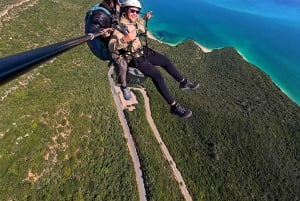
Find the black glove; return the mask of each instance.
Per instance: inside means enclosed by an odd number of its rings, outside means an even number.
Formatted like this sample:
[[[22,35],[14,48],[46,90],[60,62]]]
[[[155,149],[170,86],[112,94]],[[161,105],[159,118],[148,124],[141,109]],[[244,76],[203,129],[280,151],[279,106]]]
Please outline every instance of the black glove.
[[[112,15],[112,26],[115,26],[119,24],[119,16],[118,15],[114,15],[113,17]]]
[[[126,25],[120,24],[118,25],[114,28],[122,33],[122,34],[127,35],[129,32],[128,27]]]

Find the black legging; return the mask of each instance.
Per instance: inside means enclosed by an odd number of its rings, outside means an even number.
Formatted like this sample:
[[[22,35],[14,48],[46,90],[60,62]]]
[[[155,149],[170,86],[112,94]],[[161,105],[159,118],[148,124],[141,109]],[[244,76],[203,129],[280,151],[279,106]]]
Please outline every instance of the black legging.
[[[163,77],[159,70],[154,66],[160,66],[166,70],[177,82],[183,81],[183,77],[180,73],[167,57],[151,49],[144,47],[144,55],[136,59],[136,68],[137,68],[145,75],[151,78],[156,87],[160,94],[161,94],[168,104],[172,104],[174,101],[174,99],[170,93],[166,85]]]

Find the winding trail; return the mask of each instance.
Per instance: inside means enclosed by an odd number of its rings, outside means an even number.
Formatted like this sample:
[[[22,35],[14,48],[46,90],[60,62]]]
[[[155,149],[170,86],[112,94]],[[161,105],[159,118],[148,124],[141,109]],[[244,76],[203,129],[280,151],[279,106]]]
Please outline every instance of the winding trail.
[[[144,88],[134,88],[134,90],[139,90],[143,95],[145,102],[146,116],[149,124],[155,136],[157,141],[160,145],[163,152],[172,169],[174,175],[179,185],[181,191],[186,201],[192,201],[192,197],[190,195],[186,185],[181,174],[179,170],[177,169],[176,164],[168,150],[165,144],[160,136],[159,132],[152,117],[151,113],[149,97],[148,97]]]
[[[29,4],[24,8],[22,9],[25,10],[30,7],[37,3],[37,1],[36,0],[30,1],[32,0],[22,0],[20,1],[19,1],[13,4],[11,4],[4,6],[4,10],[0,10],[0,19],[1,19],[8,15],[10,11],[14,9],[22,6],[28,2],[30,2],[30,4]]]
[[[127,147],[128,145],[130,155],[133,161],[134,168],[136,175],[136,179],[140,200],[141,201],[147,201],[146,197],[146,193],[142,175],[141,167],[134,142],[124,114],[123,111],[117,92],[115,88],[115,84],[113,80],[111,75],[113,74],[113,68],[110,68],[108,75],[112,92],[117,108],[118,114],[124,133],[124,135],[127,140]]]
[[[146,117],[151,128],[157,141],[160,145],[164,155],[166,159],[169,163],[172,169],[173,174],[179,185],[181,192],[184,197],[186,201],[192,201],[192,198],[189,192],[181,174],[179,170],[177,169],[176,164],[168,150],[165,144],[160,136],[159,132],[152,117],[151,113],[149,97],[148,97],[145,88],[131,88],[131,89],[140,91],[142,93],[145,103]],[[128,139],[128,145],[129,149],[134,165],[136,173],[136,178],[138,185],[140,196],[140,200],[146,200],[145,188],[143,183],[142,172],[141,172],[139,159],[136,153],[136,148],[129,129],[126,119],[123,112],[122,106],[115,88],[115,85],[112,79],[113,67],[110,69],[108,74],[112,91],[114,96],[115,101],[118,109],[118,113],[121,123],[123,127],[125,137]]]

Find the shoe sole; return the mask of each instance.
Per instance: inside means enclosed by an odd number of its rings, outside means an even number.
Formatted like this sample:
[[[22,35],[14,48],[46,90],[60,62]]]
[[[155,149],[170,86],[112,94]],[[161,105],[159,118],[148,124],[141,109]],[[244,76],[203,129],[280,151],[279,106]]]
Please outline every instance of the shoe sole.
[[[171,114],[177,116],[181,118],[185,118],[184,119],[188,118],[192,116],[192,110],[188,115],[184,116],[179,116],[178,114],[171,112]]]
[[[192,115],[192,110],[188,115],[181,117],[185,119],[191,117]]]
[[[200,84],[197,84],[196,87],[192,88],[180,88],[182,91],[187,90],[194,90],[198,88],[199,88]]]

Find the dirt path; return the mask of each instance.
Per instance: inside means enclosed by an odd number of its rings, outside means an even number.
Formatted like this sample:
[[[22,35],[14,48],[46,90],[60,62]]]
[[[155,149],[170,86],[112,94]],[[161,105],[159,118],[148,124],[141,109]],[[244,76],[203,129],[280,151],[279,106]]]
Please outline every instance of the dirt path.
[[[136,90],[140,91],[143,95],[145,102],[146,116],[149,124],[155,136],[158,143],[159,143],[164,154],[164,155],[171,166],[173,173],[179,185],[181,191],[186,201],[192,201],[192,199],[189,193],[185,183],[181,174],[179,170],[177,169],[176,164],[168,150],[166,146],[161,138],[158,130],[155,124],[151,114],[150,104],[149,99],[144,88],[134,88],[134,90]]]
[[[122,104],[119,98],[119,94],[118,94],[111,76],[113,72],[113,68],[111,68],[108,74],[112,91],[117,107],[120,120],[123,127],[125,138],[128,139],[128,145],[129,149],[134,165],[136,173],[136,178],[139,188],[140,196],[140,200],[146,200],[145,188],[143,182],[142,173],[140,167],[140,163],[138,157],[136,153],[136,148],[129,129],[127,123],[126,119],[124,115],[123,110],[126,106],[122,105]],[[164,155],[169,162],[172,168],[173,174],[179,185],[181,191],[186,201],[192,201],[192,200],[182,176],[179,170],[177,169],[176,164],[169,152],[161,137],[152,117],[151,112],[149,99],[146,92],[144,88],[130,88],[133,90],[137,90],[141,92],[145,101],[146,116],[149,124],[155,136],[157,141],[161,146]]]
[[[37,0],[23,0],[19,1],[15,3],[4,6],[4,10],[0,10],[0,17],[1,21],[6,21],[10,19],[12,19],[13,18],[9,16],[9,12],[12,11],[12,10],[20,7],[26,5],[26,7],[23,7],[25,8],[18,10],[21,11],[26,10],[28,8],[32,6],[37,3]],[[26,3],[30,2],[31,3],[27,4]]]
[[[115,85],[111,76],[113,73],[113,68],[110,68],[108,75],[112,92],[117,108],[118,114],[124,133],[124,135],[127,140],[127,144],[131,158],[132,158],[135,171],[136,175],[136,179],[140,200],[141,201],[147,201],[145,188],[143,180],[140,162],[138,157],[135,145],[126,120],[118,94],[115,88]]]

